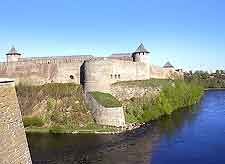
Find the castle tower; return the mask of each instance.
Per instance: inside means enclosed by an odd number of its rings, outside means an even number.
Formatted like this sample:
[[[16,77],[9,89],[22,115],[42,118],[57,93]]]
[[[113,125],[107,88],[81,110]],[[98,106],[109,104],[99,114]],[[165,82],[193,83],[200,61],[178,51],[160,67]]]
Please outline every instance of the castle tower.
[[[21,58],[21,54],[17,52],[14,46],[13,46],[7,54],[6,53],[7,58],[7,62],[16,62],[20,59],[18,58]]]
[[[133,60],[134,62],[138,62],[149,63],[149,54],[150,52],[146,49],[145,48],[143,44],[141,43],[139,47],[137,48],[135,52],[132,53]]]
[[[162,67],[165,69],[169,69],[174,70],[174,66],[169,62],[168,62]]]

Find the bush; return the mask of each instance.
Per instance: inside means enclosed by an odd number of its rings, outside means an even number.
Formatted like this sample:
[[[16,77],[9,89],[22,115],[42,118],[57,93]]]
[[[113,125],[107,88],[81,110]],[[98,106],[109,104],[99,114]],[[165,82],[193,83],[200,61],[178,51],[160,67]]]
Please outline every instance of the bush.
[[[138,99],[130,101],[125,111],[126,121],[131,123],[138,122],[142,123],[143,122],[148,122],[148,121],[157,119],[164,115],[169,115],[175,110],[196,104],[200,99],[203,94],[203,87],[196,85],[193,83],[189,83],[182,81],[173,81],[175,82],[164,86],[160,93],[159,97],[157,97],[154,101],[147,97],[142,97],[143,101],[138,100]],[[139,110],[137,106],[141,107]],[[137,109],[139,114],[137,116]]]
[[[95,92],[91,92],[91,94],[96,100],[98,102],[103,106],[108,108],[113,107],[121,107],[122,105],[117,99],[110,94],[109,93]]]
[[[24,126],[27,127],[32,127],[33,126],[37,127],[41,127],[45,124],[44,123],[41,118],[37,117],[24,117],[23,120]]]

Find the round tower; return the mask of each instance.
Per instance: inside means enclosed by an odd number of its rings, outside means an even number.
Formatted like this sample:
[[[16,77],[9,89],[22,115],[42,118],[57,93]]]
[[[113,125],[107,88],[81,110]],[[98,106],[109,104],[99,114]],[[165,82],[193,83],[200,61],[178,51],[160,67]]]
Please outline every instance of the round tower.
[[[133,60],[134,62],[138,62],[149,63],[149,54],[150,52],[146,49],[142,43],[141,43],[139,47],[137,48],[135,52],[132,53]]]
[[[7,62],[16,62],[20,59],[18,58],[21,58],[21,54],[17,52],[14,46],[13,46],[7,54],[6,53],[7,58]]]

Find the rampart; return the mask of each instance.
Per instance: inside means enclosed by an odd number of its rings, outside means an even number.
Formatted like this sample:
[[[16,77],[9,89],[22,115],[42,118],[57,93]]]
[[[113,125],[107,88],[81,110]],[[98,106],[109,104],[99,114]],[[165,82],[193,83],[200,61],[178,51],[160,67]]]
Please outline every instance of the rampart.
[[[25,133],[22,121],[22,119],[18,103],[15,89],[14,85],[14,81],[7,79],[0,79],[0,146],[0,163],[3,164],[32,164],[31,160]]]
[[[23,82],[28,83],[35,85],[41,85],[47,83],[66,83],[71,82],[75,83],[80,84],[80,79],[81,69],[80,69],[84,61],[80,60],[56,61],[52,60],[51,62],[46,60],[47,61],[25,61],[5,63],[0,63],[0,77],[15,78],[18,84],[20,82],[25,83]]]
[[[112,84],[119,81],[140,80],[146,80],[152,78],[164,79],[173,78],[173,76],[179,76],[180,72],[176,71],[172,65],[168,61],[163,68],[149,64],[149,58],[150,52],[145,48],[143,44],[140,44],[136,51],[131,53],[121,53],[113,54],[107,57],[97,57],[90,55],[63,56],[43,57],[39,57],[23,58],[16,50],[13,46],[10,51],[6,54],[7,58],[7,63],[0,63],[0,77],[15,78],[18,83],[26,83],[34,85],[40,85],[48,83],[72,83],[83,84],[86,92],[93,91],[110,92],[111,83]]]
[[[111,84],[112,84],[119,81],[138,80],[142,80],[149,79],[150,77],[149,68],[149,64],[142,63],[138,62],[127,61],[117,60],[107,59],[103,59],[105,60],[95,60],[85,61],[84,66],[85,73],[84,78],[84,83],[85,91],[90,92],[88,91],[93,91],[110,92]]]
[[[125,118],[124,114],[123,107],[121,107],[107,108],[98,103],[91,95],[90,93],[86,93],[86,99],[89,105],[92,110],[92,114],[97,124],[102,125],[113,126],[120,127],[124,127],[125,125]]]

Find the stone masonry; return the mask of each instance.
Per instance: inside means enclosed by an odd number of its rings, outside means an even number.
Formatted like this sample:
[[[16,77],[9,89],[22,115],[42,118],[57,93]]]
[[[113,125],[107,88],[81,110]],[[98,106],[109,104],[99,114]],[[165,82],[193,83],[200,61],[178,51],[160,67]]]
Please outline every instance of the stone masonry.
[[[107,108],[98,103],[91,95],[92,94],[87,93],[86,96],[86,100],[91,108],[92,110],[92,114],[97,124],[102,125],[113,126],[120,127],[124,127],[125,125],[125,119],[123,107],[119,107]]]
[[[131,53],[123,53],[113,54],[110,56],[102,57],[98,57],[90,55],[65,56],[51,57],[40,57],[24,58],[22,54],[18,53],[14,47],[6,54],[7,58],[7,62],[0,63],[0,77],[5,78],[11,78],[16,79],[16,83],[28,83],[34,85],[40,85],[48,83],[73,83],[82,84],[87,91],[95,91],[110,92],[110,85],[114,83],[119,81],[138,80],[144,80],[152,78],[166,79],[171,78],[171,75],[175,74],[182,76],[182,72],[175,70],[171,64],[164,67],[155,66],[149,63],[150,53],[142,44],[133,52]]]
[[[0,163],[3,164],[32,164],[31,160],[25,133],[22,121],[22,119],[18,103],[15,89],[14,85],[14,81],[5,79],[0,79]]]

